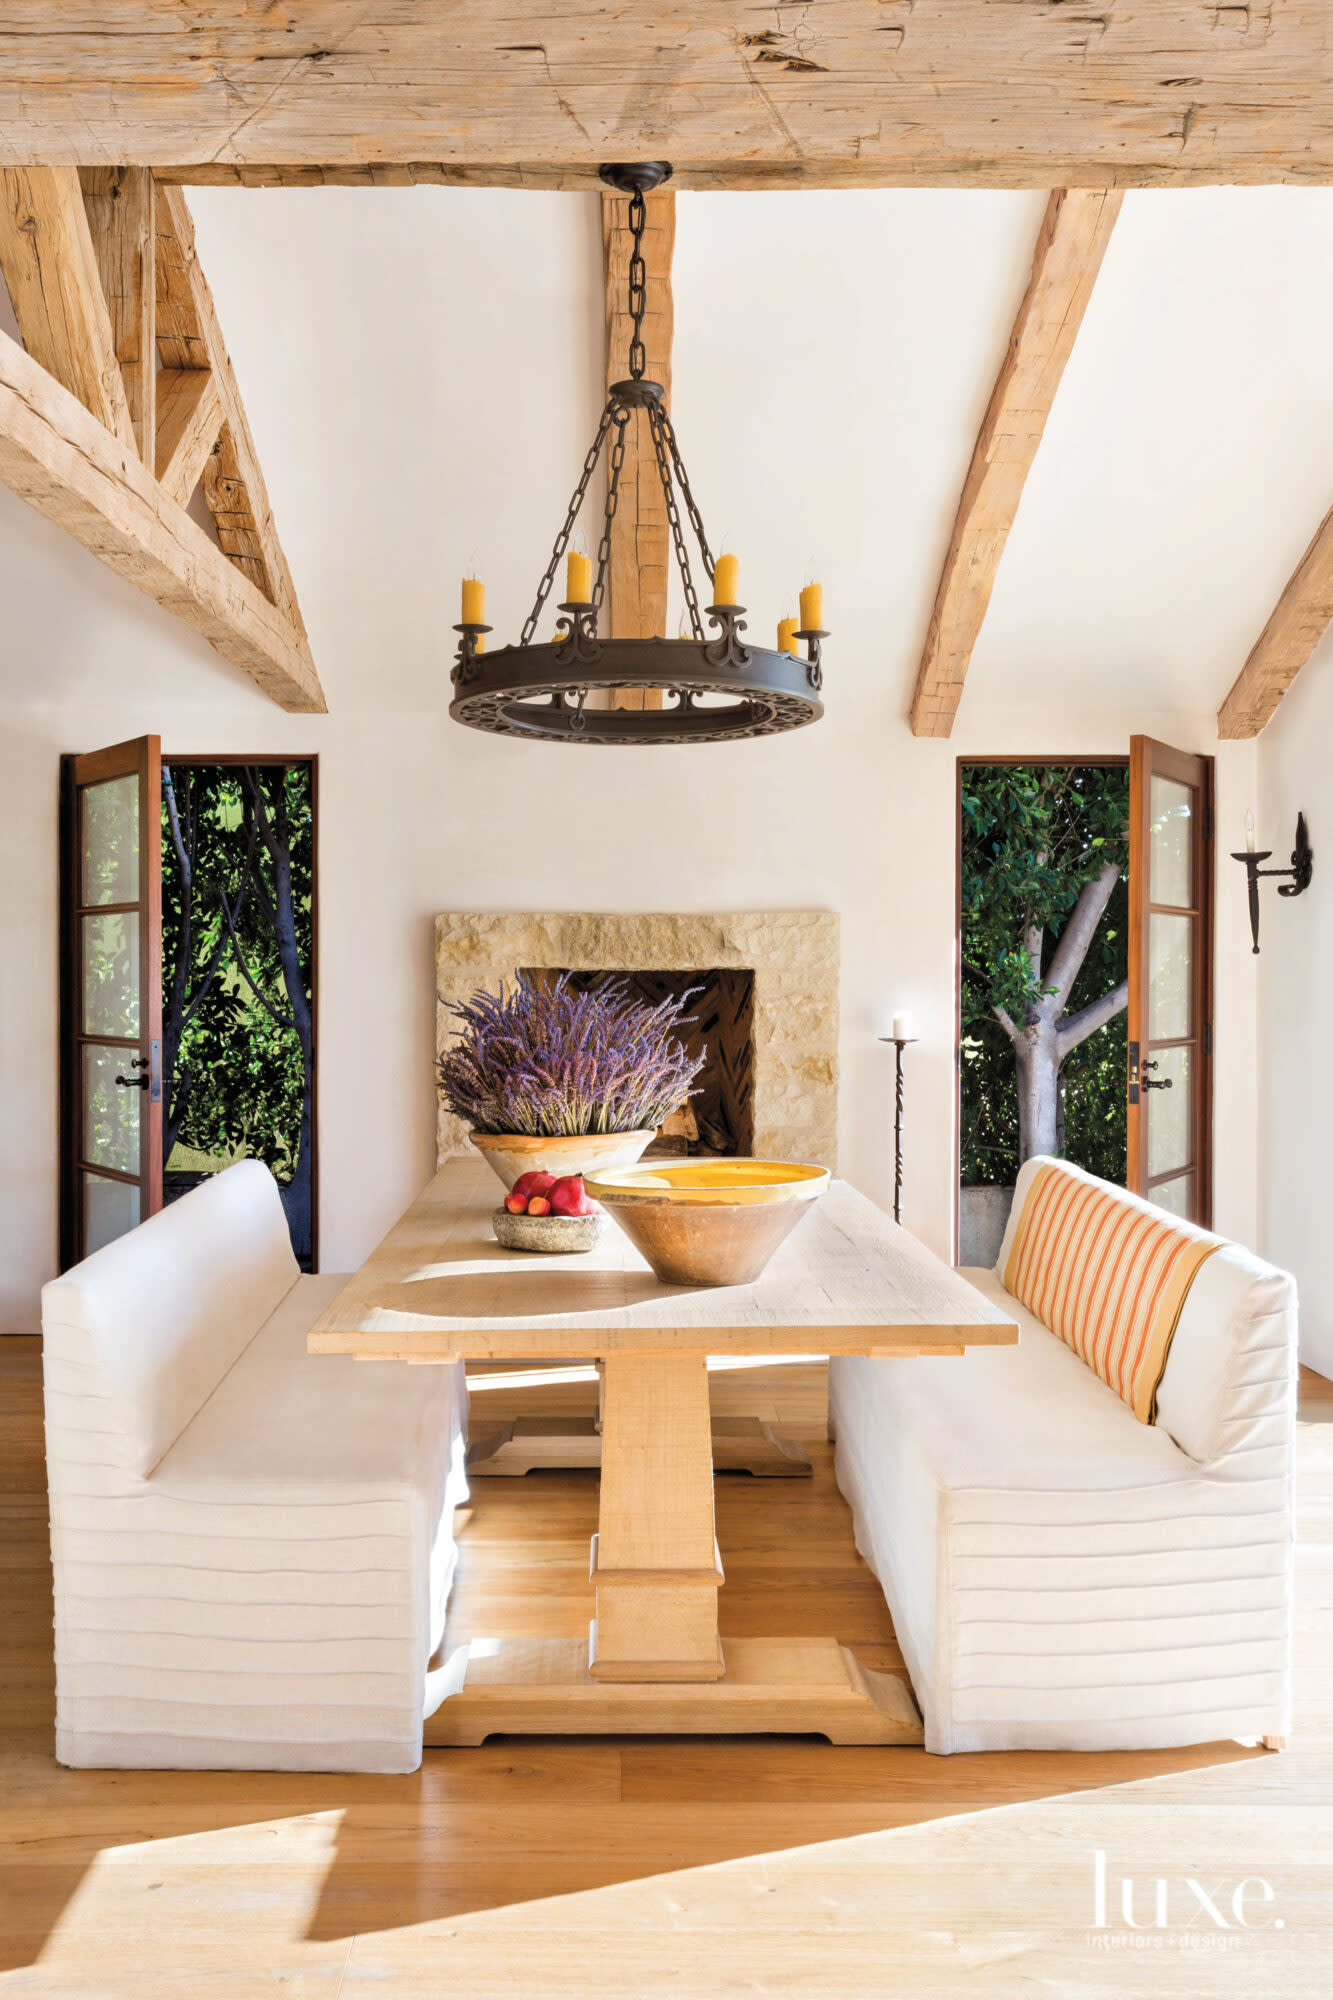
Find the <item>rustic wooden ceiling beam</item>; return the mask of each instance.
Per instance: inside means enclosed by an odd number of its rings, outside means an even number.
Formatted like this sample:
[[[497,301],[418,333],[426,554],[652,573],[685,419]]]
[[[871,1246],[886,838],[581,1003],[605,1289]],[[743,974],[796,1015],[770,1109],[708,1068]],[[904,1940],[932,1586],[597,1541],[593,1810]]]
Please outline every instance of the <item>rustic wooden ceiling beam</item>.
[[[164,491],[185,506],[198,485],[208,459],[218,441],[223,423],[223,410],[212,369],[163,369],[157,377],[156,475]]]
[[[807,160],[673,162],[673,188],[683,192],[767,192],[893,188],[961,188],[1045,192],[1057,184],[1114,189],[1208,187],[1220,185],[1333,185],[1333,161],[1320,154],[1318,166],[1304,161],[1274,161],[1247,171],[1199,163],[1148,163],[1083,156],[1012,157],[1005,153],[966,161],[926,154],[916,163]],[[601,192],[598,165],[592,159],[569,163],[455,163],[441,161],[253,164],[206,162],[153,167],[159,185],[264,189],[294,188],[438,186],[568,192]]]
[[[522,171],[532,186],[603,161],[672,156],[682,186],[779,184],[820,186],[913,183],[1030,186],[1315,180],[1333,178],[1333,87],[1325,0],[1288,0],[1262,8],[1203,0],[1121,0],[1111,9],[1081,11],[1044,0],[961,0],[915,8],[910,0],[824,0],[821,6],[783,9],[749,0],[723,11],[703,0],[624,0],[614,8],[551,8],[547,0],[382,0],[371,10],[344,0],[302,0],[300,7],[258,7],[250,0],[125,0],[95,9],[82,0],[13,0],[0,41],[0,160],[98,165],[128,159],[181,171],[245,166],[497,177]]]
[[[636,412],[626,427],[624,461],[610,544],[609,575],[610,631],[617,638],[666,637],[671,541],[665,498],[645,415]],[[647,355],[646,378],[662,383],[669,407],[674,312],[670,277],[675,235],[675,195],[669,188],[647,195],[644,246],[647,280],[643,334]],[[606,385],[628,377],[632,327],[626,298],[633,241],[629,225],[629,196],[606,192],[602,201],[606,328]],[[615,692],[613,704],[625,708],[661,708],[662,690],[624,690]]]
[[[1282,592],[1271,615],[1218,713],[1218,736],[1226,741],[1256,737],[1272,718],[1287,691],[1333,621],[1333,509],[1327,514]]]
[[[121,372],[137,447],[145,462],[153,464],[156,426],[155,268],[154,184],[150,170],[142,167],[82,168],[80,180],[94,251],[111,322],[113,344]]]
[[[914,735],[946,737],[951,733],[974,648],[988,608],[998,567],[1056,392],[1085,311],[1121,202],[1121,195],[1099,190],[1057,190],[1050,195],[1034,254],[1032,272],[975,446],[945,559],[916,684],[911,716]]]
[[[281,708],[296,712],[323,712],[325,704],[305,636],[235,567],[177,502],[164,493],[132,447],[120,442],[20,344],[0,333],[0,480],[107,564],[207,638],[221,654],[243,669]]]
[[[77,168],[40,167],[0,168],[0,267],[27,352],[111,431],[137,451],[134,428]]]

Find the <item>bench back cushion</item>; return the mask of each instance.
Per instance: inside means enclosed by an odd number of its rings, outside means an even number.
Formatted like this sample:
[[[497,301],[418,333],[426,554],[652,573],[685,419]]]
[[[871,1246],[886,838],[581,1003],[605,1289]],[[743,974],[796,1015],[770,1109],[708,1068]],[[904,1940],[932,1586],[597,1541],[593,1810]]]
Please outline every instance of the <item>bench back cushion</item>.
[[[127,1445],[125,1462],[145,1477],[166,1453],[299,1277],[276,1182],[261,1162],[243,1161],[225,1170],[43,1287],[43,1329],[53,1357],[87,1368],[98,1379]]]
[[[1125,1200],[1124,1191],[1048,1159],[1029,1177],[1013,1228],[1002,1276],[1004,1286],[1075,1352],[1147,1424],[1153,1420],[1158,1388],[1183,1303],[1203,1261],[1220,1247],[1220,1240],[1147,1205]]]
[[[1124,1397],[1141,1421],[1161,1424],[1192,1459],[1208,1464],[1241,1447],[1248,1435],[1284,1408],[1295,1351],[1295,1289],[1293,1279],[1243,1249],[1167,1214],[1146,1200],[1061,1161],[1034,1157],[1020,1170],[1010,1219],[996,1269],[1003,1283]],[[1109,1368],[1097,1365],[1094,1357],[1119,1356]],[[1125,1279],[1131,1267],[1141,1281],[1137,1289]],[[1138,1345],[1125,1333],[1132,1325]]]

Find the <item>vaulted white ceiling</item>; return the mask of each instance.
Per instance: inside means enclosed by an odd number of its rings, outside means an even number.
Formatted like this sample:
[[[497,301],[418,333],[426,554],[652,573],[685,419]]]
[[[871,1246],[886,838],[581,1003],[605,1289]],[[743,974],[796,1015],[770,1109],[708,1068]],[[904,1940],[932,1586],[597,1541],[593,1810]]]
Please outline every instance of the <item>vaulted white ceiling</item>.
[[[1333,493],[1333,189],[1228,189],[1129,193],[1012,530],[964,699],[963,720],[1013,705],[1216,710]],[[420,587],[478,556],[501,621],[521,619],[593,425],[600,384],[601,283],[595,198],[434,190],[194,193],[200,238],[243,379],[298,578],[302,540],[343,601],[354,578],[372,620],[390,617],[407,655],[380,688],[387,701],[410,700]],[[1030,193],[892,190],[861,193],[679,196],[673,410],[707,521],[740,554],[756,632],[778,617],[812,562],[824,577],[840,675],[873,703],[905,711],[964,471],[1024,284],[1044,200]],[[370,602],[392,578],[393,602]]]

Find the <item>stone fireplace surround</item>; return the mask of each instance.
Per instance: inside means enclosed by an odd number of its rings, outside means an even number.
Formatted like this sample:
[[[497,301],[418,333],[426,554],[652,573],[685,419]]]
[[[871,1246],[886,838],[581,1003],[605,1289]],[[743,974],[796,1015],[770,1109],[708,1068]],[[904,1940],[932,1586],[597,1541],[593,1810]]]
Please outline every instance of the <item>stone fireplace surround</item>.
[[[838,1065],[840,919],[834,912],[778,910],[704,914],[496,913],[442,913],[436,919],[437,1051],[442,1053],[454,1036],[447,1003],[467,999],[480,985],[494,991],[520,967],[600,971],[699,971],[736,967],[753,973],[754,1151],[757,1156],[812,1162],[836,1170]],[[439,1103],[437,1149],[440,1162],[467,1149],[466,1126]]]

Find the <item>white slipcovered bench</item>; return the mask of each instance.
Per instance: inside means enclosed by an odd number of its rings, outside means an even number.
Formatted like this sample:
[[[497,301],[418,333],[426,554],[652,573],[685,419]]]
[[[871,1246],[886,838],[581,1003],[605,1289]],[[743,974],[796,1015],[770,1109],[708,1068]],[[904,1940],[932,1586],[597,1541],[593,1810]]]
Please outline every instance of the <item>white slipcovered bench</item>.
[[[45,1410],[55,1596],[58,1760],[66,1765],[406,1772],[420,1765],[428,1658],[439,1644],[455,1561],[452,1509],[465,1495],[466,1392],[461,1365],[422,1369],[306,1354],[306,1331],[346,1279],[298,1275],[276,1184],[262,1164],[240,1162],[43,1288]]]
[[[1296,1302],[1292,1278],[1228,1243],[1203,1262],[1181,1310],[1158,1391],[1156,1422],[1145,1425],[1072,1349],[1005,1290],[1001,1279],[1035,1159],[1021,1169],[1010,1227],[996,1269],[963,1273],[1020,1324],[1020,1345],[933,1359],[833,1359],[829,1395],[840,1485],[853,1510],[857,1544],[883,1586],[923,1717],[927,1751],[1147,1748],[1239,1737],[1284,1738],[1289,1719]],[[1096,1183],[1141,1211],[1148,1204]]]

